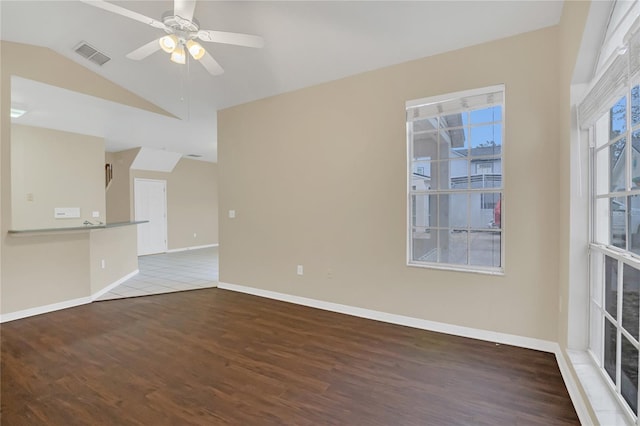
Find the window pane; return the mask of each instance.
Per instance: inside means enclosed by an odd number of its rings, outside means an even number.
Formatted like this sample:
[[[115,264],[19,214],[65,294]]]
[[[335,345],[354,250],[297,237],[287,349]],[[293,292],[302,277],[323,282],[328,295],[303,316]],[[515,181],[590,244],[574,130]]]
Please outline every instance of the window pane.
[[[463,265],[467,265],[467,239],[468,233],[465,229],[464,231],[451,229],[439,230],[441,253],[441,257],[440,261],[444,263]]]
[[[622,324],[622,325],[637,341],[639,336],[638,334],[640,305],[639,301],[640,279],[640,271],[630,266],[625,264],[623,270]]]
[[[606,310],[613,318],[617,318],[617,287],[618,265],[618,261],[610,257],[606,256],[605,259],[605,306]]]
[[[610,153],[610,192],[626,191],[626,153],[625,148],[626,142],[626,138],[622,138],[622,139],[609,147]]]
[[[414,261],[437,262],[436,241],[437,240],[435,231],[429,229],[420,228],[412,230],[412,260]]]
[[[441,194],[439,197],[440,206],[439,211],[439,221],[438,226],[445,228],[468,228],[469,224],[468,223],[468,193],[463,193],[461,194]]]
[[[469,234],[470,248],[469,259],[469,263],[473,265],[493,267],[501,267],[501,233],[498,231],[476,231]]]
[[[632,154],[631,183],[631,190],[640,189],[640,130],[632,132]]]
[[[493,210],[493,218],[492,222],[490,226],[492,228],[501,228],[502,211],[501,204],[501,196],[497,201],[496,205]]]
[[[495,106],[487,108],[476,110],[470,112],[470,120],[471,124],[476,124],[488,122],[494,122],[502,120],[502,106]]]
[[[488,188],[502,188],[502,174],[473,174],[470,178],[471,188],[475,189]]]
[[[426,191],[432,189],[432,185],[431,170],[438,163],[424,162],[418,162],[413,164],[412,164],[411,187],[411,192],[418,191]]]
[[[626,197],[616,197],[610,199],[610,236],[611,234],[610,244],[616,247],[626,249]]]
[[[462,113],[457,113],[444,116],[440,117],[440,128],[462,127],[468,124],[468,112],[460,112]]]
[[[597,152],[596,157],[596,195],[603,195],[609,193],[610,189],[610,169],[609,164],[610,152],[610,148],[603,148]]]
[[[626,131],[626,96],[620,99],[610,110],[610,140],[612,140]]]
[[[628,339],[622,336],[621,355],[621,393],[623,397],[635,414],[637,414],[638,371],[638,351]]]
[[[448,162],[443,162],[443,167],[447,167],[447,172],[450,174],[444,174],[441,169],[440,175],[442,176],[442,182],[444,183],[446,178],[447,185],[441,187],[441,189],[469,189],[469,162],[465,159],[454,159]],[[450,187],[448,186],[450,182]]]
[[[431,172],[430,171],[431,165],[431,161],[417,161],[412,164],[412,171],[415,177],[419,179],[423,180],[430,177]]]
[[[595,241],[604,244],[610,244],[611,240],[610,219],[610,206],[611,202],[609,198],[601,198],[596,200],[595,211],[595,233],[594,237]]]
[[[437,207],[436,203],[437,197],[436,195],[416,194],[412,196],[412,221],[411,223],[413,227],[428,227],[435,226],[436,209]]]
[[[471,156],[501,155],[502,135],[502,125],[499,123],[491,125],[471,127]]]
[[[500,156],[495,158],[471,159],[471,175],[489,175],[485,177],[486,184],[485,187],[501,187],[502,163]],[[496,184],[491,179],[495,177],[497,180]]]
[[[494,228],[495,216],[495,210],[501,195],[500,193],[475,193],[471,195],[471,227],[476,229],[489,228]]]
[[[467,157],[469,145],[466,136],[466,129],[462,128],[455,128],[451,129],[444,129],[439,132],[440,140],[440,159]]]
[[[632,252],[640,255],[640,195],[628,196],[629,215],[628,213],[628,239],[629,245],[628,249]]]
[[[418,120],[412,122],[413,124],[413,132],[434,131],[437,129],[437,119],[431,118],[426,119]]]
[[[640,86],[634,86],[631,91],[631,116],[632,126],[635,126],[640,123]]]
[[[430,132],[429,133],[415,134],[413,136],[413,161],[421,160],[424,161],[429,161],[437,158],[437,132]]]
[[[616,328],[606,317],[604,320],[605,325],[604,332],[604,358],[603,367],[613,382],[616,383],[616,357],[617,335]]]

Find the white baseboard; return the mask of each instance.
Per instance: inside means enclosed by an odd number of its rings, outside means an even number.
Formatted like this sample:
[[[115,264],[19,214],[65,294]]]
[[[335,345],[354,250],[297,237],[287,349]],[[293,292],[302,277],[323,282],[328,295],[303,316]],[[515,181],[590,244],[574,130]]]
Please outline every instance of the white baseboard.
[[[126,281],[139,273],[138,268],[136,270],[128,274],[109,285],[95,293],[90,296],[91,301],[94,301],[103,295],[107,293]]]
[[[194,246],[182,248],[167,250],[167,253],[172,253],[184,251],[200,249],[213,247],[217,247],[220,245],[217,243],[213,244],[211,244],[198,246]]]
[[[436,332],[521,347],[555,354],[559,367],[562,376],[581,423],[586,426],[592,423],[588,410],[558,343],[550,341],[460,326],[367,309],[313,299],[234,284],[219,282],[217,288],[249,294],[291,303],[364,318]]]
[[[73,307],[85,304],[91,303],[91,297],[84,297],[56,303],[27,309],[0,315],[0,323],[2,323],[24,318]]]
[[[557,343],[549,341],[478,329],[421,319],[351,306],[291,295],[240,285],[219,282],[218,288],[230,290],[316,308],[389,323],[464,337],[527,348],[552,353],[556,352]]]
[[[51,312],[91,303],[104,294],[110,291],[127,280],[139,273],[139,270],[136,270],[88,297],[78,298],[56,303],[27,309],[0,315],[0,323],[12,321],[19,319]]]

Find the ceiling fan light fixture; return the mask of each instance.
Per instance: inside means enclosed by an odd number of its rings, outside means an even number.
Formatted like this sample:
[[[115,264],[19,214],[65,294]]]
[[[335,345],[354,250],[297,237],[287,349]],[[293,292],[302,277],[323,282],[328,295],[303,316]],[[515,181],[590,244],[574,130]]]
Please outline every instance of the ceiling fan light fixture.
[[[168,53],[172,53],[175,50],[178,45],[178,40],[176,36],[172,34],[171,35],[167,35],[159,39],[159,42],[161,49]]]
[[[195,40],[189,40],[186,44],[186,46],[189,51],[189,52],[194,59],[197,60],[201,59],[204,55],[205,54],[205,50],[199,43],[194,41]]]
[[[171,54],[170,60],[175,63],[180,64],[185,64],[186,62],[186,57],[184,48],[181,44],[175,48]]]

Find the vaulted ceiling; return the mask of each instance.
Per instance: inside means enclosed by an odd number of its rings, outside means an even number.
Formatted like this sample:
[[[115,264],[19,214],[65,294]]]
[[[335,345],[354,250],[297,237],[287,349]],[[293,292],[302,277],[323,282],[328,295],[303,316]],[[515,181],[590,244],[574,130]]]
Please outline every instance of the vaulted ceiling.
[[[122,111],[122,106],[55,88],[46,88],[24,79],[12,83],[13,97],[32,110],[40,108],[46,113],[25,115],[15,122],[53,128],[65,121],[66,130],[104,137],[109,152],[140,146],[203,156],[203,160],[216,161],[216,110],[223,108],[363,72],[557,24],[562,10],[562,1],[313,1],[198,1],[194,14],[202,29],[247,33],[262,36],[266,47],[259,49],[212,43],[202,43],[225,70],[221,76],[212,76],[196,61],[181,66],[170,62],[167,54],[160,51],[141,61],[126,59],[126,54],[164,34],[161,30],[78,1],[4,1],[0,1],[1,39],[47,47],[150,101],[179,118],[172,118],[141,111]],[[172,1],[115,1],[111,3],[159,20],[165,12],[173,10]],[[73,50],[83,40],[111,58],[105,65],[98,66],[77,54]],[[63,120],[62,116],[82,117],[82,113],[94,120]],[[74,128],[73,122],[84,122],[84,129]],[[51,97],[56,99],[56,109],[52,108]]]

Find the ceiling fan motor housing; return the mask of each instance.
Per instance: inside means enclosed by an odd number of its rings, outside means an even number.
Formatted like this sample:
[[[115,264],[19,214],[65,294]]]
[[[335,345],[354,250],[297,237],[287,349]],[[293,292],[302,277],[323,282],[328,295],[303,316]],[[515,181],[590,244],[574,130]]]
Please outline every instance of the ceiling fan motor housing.
[[[190,20],[181,17],[177,15],[173,15],[172,12],[167,12],[163,15],[162,20],[166,27],[165,31],[169,34],[175,34],[180,39],[185,40],[191,40],[196,38],[198,34],[199,28],[198,22],[194,19]]]

